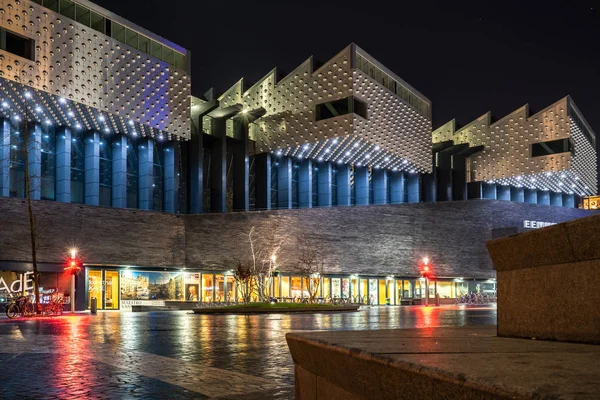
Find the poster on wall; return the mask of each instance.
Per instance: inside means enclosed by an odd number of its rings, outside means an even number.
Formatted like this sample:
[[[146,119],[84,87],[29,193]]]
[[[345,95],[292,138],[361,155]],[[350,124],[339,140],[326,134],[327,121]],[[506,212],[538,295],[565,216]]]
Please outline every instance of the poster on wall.
[[[340,297],[341,287],[341,282],[340,278],[332,278],[331,282],[332,286],[332,297],[334,298],[338,298]]]
[[[348,298],[349,296],[349,279],[342,279],[342,298]]]
[[[183,273],[179,272],[154,272],[132,271],[127,270],[121,272],[120,288],[121,292],[121,300],[126,301],[137,300],[141,301],[146,300],[158,300],[163,301],[168,300],[183,301],[185,297],[185,278]]]

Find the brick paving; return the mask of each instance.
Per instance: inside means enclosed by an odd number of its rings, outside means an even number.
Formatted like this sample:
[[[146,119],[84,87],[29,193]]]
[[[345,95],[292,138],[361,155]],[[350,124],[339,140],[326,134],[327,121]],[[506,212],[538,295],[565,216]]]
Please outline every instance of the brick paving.
[[[429,308],[409,307],[381,307],[345,314],[260,315],[251,316],[217,315],[206,316],[180,312],[144,313],[115,312],[14,321],[0,318],[0,361],[3,376],[0,382],[0,399],[129,399],[225,399],[293,399],[293,365],[285,340],[285,332],[302,330],[355,330],[447,326],[486,325],[495,323],[496,308],[466,309],[454,307]]]

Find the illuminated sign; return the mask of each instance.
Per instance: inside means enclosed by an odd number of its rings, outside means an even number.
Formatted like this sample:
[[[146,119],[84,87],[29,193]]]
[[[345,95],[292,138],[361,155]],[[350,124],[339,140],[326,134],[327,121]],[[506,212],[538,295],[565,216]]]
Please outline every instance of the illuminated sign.
[[[523,227],[527,229],[536,229],[554,225],[557,223],[536,221],[524,220],[523,223]]]
[[[600,196],[588,196],[583,198],[583,202],[581,208],[588,210],[596,210],[600,209]]]
[[[5,277],[0,276],[0,292],[17,293],[24,291],[28,291],[34,289],[32,276],[34,272],[25,272],[27,273],[20,274],[17,279],[10,282],[10,284],[3,278]]]

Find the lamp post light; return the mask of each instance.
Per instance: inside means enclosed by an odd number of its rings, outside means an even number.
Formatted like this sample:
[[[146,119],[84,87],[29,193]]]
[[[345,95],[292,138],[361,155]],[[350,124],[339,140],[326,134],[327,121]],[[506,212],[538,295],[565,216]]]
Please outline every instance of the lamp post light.
[[[428,306],[429,290],[429,278],[430,272],[429,265],[429,261],[428,257],[424,257],[422,261],[423,265],[422,270],[422,274],[425,279],[425,306]]]
[[[75,313],[75,278],[77,266],[77,249],[73,247],[70,251],[69,267],[72,273],[71,278],[71,291],[70,289],[71,296],[70,303],[71,313]]]

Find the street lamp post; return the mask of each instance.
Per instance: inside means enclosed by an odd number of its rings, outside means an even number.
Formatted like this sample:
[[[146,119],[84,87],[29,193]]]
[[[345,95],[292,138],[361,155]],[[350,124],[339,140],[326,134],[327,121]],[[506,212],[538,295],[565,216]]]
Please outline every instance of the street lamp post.
[[[422,261],[423,264],[422,273],[425,279],[425,306],[428,306],[429,290],[429,277],[430,273],[429,266],[429,261],[428,257],[424,257]]]

